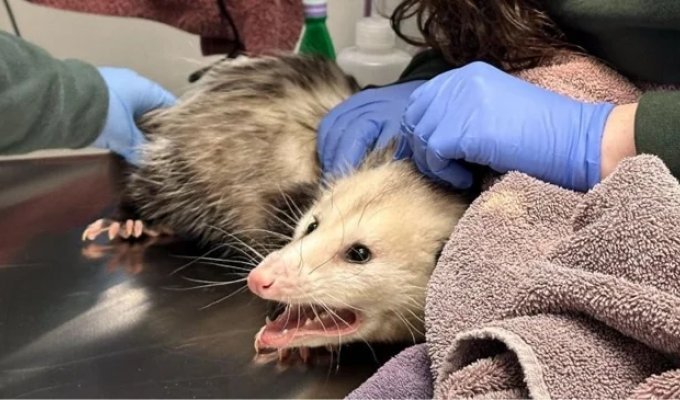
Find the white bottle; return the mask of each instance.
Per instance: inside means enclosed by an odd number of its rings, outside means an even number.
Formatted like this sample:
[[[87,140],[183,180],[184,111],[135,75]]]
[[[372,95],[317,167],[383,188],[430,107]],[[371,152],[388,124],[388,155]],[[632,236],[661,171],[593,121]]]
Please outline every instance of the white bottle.
[[[411,55],[400,49],[396,48],[396,35],[392,29],[388,19],[377,17],[366,17],[356,23],[356,46],[344,49],[338,54],[337,62],[344,72],[354,77],[362,87],[368,85],[387,85],[395,82],[411,60]]]

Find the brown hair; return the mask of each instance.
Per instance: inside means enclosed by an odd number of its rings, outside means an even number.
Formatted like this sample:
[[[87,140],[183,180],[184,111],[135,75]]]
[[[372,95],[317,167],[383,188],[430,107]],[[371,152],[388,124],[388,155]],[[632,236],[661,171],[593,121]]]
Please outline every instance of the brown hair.
[[[447,61],[458,66],[474,61],[484,61],[506,70],[513,70],[536,66],[557,55],[560,50],[573,47],[563,40],[563,35],[544,10],[541,0],[404,0],[397,6],[391,17],[392,25],[398,36],[408,43],[419,46],[428,46],[441,52]],[[415,16],[418,28],[425,40],[409,37],[401,31],[402,22]]]

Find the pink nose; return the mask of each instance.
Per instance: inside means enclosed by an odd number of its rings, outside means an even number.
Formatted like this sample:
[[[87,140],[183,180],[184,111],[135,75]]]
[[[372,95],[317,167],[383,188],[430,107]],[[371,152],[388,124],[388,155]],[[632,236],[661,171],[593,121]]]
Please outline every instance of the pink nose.
[[[249,273],[247,280],[247,284],[250,290],[255,294],[266,299],[267,295],[271,295],[272,289],[276,280],[273,275],[266,271],[255,269]]]

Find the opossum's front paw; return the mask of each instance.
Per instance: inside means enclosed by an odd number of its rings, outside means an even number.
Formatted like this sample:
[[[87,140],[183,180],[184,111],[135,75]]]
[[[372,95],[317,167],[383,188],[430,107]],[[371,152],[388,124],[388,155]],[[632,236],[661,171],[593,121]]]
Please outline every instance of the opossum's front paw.
[[[124,222],[120,222],[107,219],[99,219],[88,226],[84,231],[82,235],[82,241],[88,240],[92,241],[103,234],[107,234],[109,240],[113,240],[116,238],[126,239],[133,238],[139,238],[143,236],[156,237],[163,235],[172,234],[168,229],[153,229],[145,226],[144,222],[140,220],[133,220],[129,219]]]

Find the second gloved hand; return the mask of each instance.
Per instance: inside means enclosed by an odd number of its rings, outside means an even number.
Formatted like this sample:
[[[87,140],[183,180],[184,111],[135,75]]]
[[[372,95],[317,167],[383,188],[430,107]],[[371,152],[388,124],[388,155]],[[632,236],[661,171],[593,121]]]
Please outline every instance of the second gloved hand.
[[[126,161],[134,165],[138,165],[139,159],[138,147],[145,142],[145,138],[137,126],[135,121],[145,113],[157,108],[168,107],[174,105],[176,100],[174,96],[157,84],[129,69],[102,67],[99,71],[108,88],[109,100],[107,119],[100,135],[93,144],[93,146],[110,150],[124,157]]]
[[[601,142],[606,122],[614,104],[587,104],[541,88],[512,76],[484,63],[476,62],[440,75],[423,85],[413,93],[402,122],[403,134],[398,157],[412,157],[420,170],[430,177],[447,182],[458,188],[469,188],[472,184],[472,174],[460,164],[460,160],[489,167],[501,173],[515,170],[563,187],[583,191],[587,190],[600,181],[601,155]]]
[[[346,167],[353,168],[357,167],[368,151],[385,146],[391,139],[399,134],[400,122],[410,95],[425,81],[413,81],[384,87],[367,89],[354,95],[331,110],[321,122],[317,142],[317,148],[323,171],[327,174],[338,175],[343,173]]]

